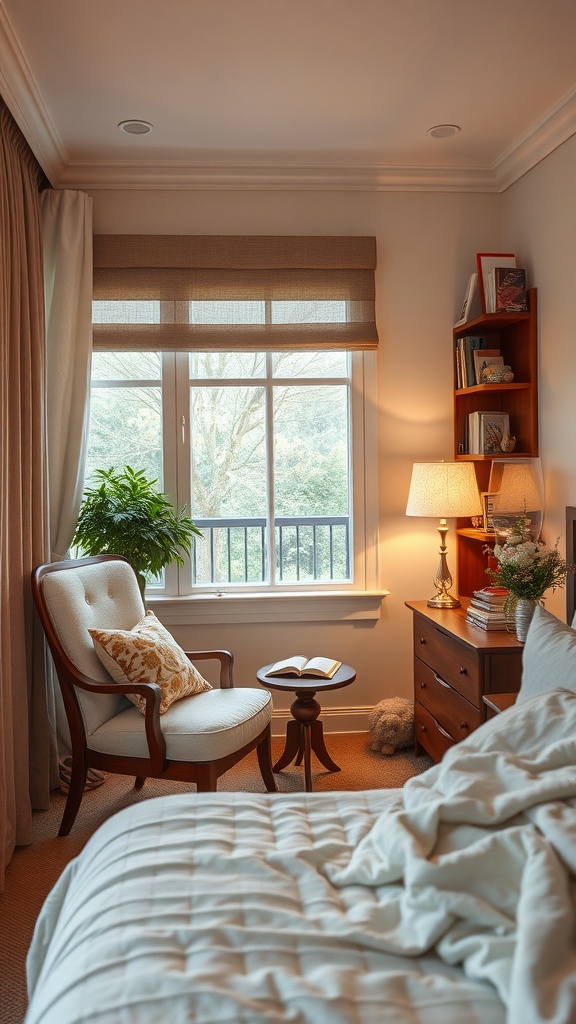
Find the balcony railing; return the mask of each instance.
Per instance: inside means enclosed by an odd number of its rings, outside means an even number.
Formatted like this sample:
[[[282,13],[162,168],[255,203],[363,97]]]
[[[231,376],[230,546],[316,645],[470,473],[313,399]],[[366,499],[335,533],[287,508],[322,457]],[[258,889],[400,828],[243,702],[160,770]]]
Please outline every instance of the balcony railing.
[[[279,517],[275,518],[276,578],[278,582],[304,582],[342,580],[350,580],[349,516],[310,516],[306,517]],[[256,583],[268,580],[266,518],[194,518],[194,522],[202,532],[203,538],[193,544],[193,583],[200,585],[235,583]]]

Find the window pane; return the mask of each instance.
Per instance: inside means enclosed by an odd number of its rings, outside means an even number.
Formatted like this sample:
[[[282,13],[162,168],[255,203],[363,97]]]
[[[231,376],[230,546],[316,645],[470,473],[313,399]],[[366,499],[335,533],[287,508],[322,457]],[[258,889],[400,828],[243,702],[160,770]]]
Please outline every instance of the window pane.
[[[266,371],[266,365],[265,354],[261,352],[193,352],[189,354],[190,377],[200,379],[229,380],[242,378],[251,379],[264,376]]]
[[[100,380],[147,380],[154,381],[159,383],[161,378],[161,354],[152,352],[94,352],[92,359],[92,382]]]
[[[160,302],[147,300],[143,301],[139,300],[129,301],[95,300],[92,304],[92,319],[94,323],[160,323]]]
[[[191,516],[204,532],[204,539],[195,545],[197,583],[263,581],[264,536],[267,498],[264,389],[260,387],[233,387],[191,388],[191,469],[192,489]],[[216,523],[203,524],[202,520],[234,520],[221,530]]]
[[[261,301],[193,301],[189,302],[189,318],[191,324],[260,324],[265,322],[265,303]]]
[[[314,301],[272,301],[272,323],[313,323],[346,322],[347,304],[344,300],[318,300]]]
[[[144,470],[148,476],[162,484],[162,423],[160,387],[104,387],[92,389],[89,434],[89,446],[86,470],[86,483],[92,483],[94,469],[123,469],[127,464],[136,470]]]
[[[349,490],[348,465],[348,389],[344,386],[274,388],[274,452],[275,508],[277,524],[277,573],[279,580],[306,582],[321,579],[348,579],[350,574],[348,556]]]
[[[349,374],[349,354],[345,351],[315,351],[299,350],[295,351],[276,352],[272,354],[273,376],[286,378],[290,377],[301,378],[342,377],[348,380]]]

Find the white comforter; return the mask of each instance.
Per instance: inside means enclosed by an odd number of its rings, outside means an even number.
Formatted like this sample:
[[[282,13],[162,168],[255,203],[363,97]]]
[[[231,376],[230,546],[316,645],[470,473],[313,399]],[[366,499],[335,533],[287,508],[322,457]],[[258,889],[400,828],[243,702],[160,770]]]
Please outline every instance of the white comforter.
[[[414,955],[433,948],[446,963],[462,963],[468,978],[490,979],[508,1008],[508,1024],[575,1024],[576,1013],[576,695],[560,689],[525,702],[473,734],[466,742],[451,749],[440,764],[408,783],[396,808],[381,816],[350,857],[340,856],[340,864],[326,863],[325,872],[336,886],[374,887],[378,897],[356,923],[381,949]],[[340,918],[334,925],[338,934],[349,929],[349,923]]]
[[[288,1021],[340,1024],[572,1024],[576,1019],[575,898],[576,847],[576,697],[559,690],[544,698],[535,698],[496,718],[448,754],[442,764],[408,783],[403,791],[285,795],[193,794],[147,801],[108,820],[64,873],[41,913],[27,962],[31,1001],[25,1024],[163,1024]]]

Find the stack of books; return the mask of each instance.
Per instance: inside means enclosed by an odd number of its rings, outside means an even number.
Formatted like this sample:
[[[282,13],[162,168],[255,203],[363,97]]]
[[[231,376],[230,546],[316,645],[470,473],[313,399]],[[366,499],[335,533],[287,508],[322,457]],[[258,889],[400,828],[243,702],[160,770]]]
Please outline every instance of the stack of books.
[[[507,630],[507,623],[504,608],[506,601],[509,596],[509,590],[501,587],[490,586],[479,590],[474,591],[467,612],[466,618],[468,622],[486,630]]]

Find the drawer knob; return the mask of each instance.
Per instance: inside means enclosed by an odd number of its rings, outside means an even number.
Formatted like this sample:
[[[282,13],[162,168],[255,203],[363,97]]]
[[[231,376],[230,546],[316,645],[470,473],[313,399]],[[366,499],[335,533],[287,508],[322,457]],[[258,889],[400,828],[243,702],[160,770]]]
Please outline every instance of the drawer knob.
[[[466,675],[467,673],[467,669],[463,666],[461,666],[459,670],[460,674],[462,675]]]
[[[427,730],[425,725],[421,725],[420,729],[422,733],[425,733]]]
[[[460,725],[460,729],[463,730],[468,730],[468,724],[465,722],[461,722]]]
[[[426,641],[424,637],[420,637],[419,640],[420,645],[425,645],[426,643]]]
[[[426,683],[424,682],[420,682],[420,687],[421,689],[425,689],[426,687]]]

